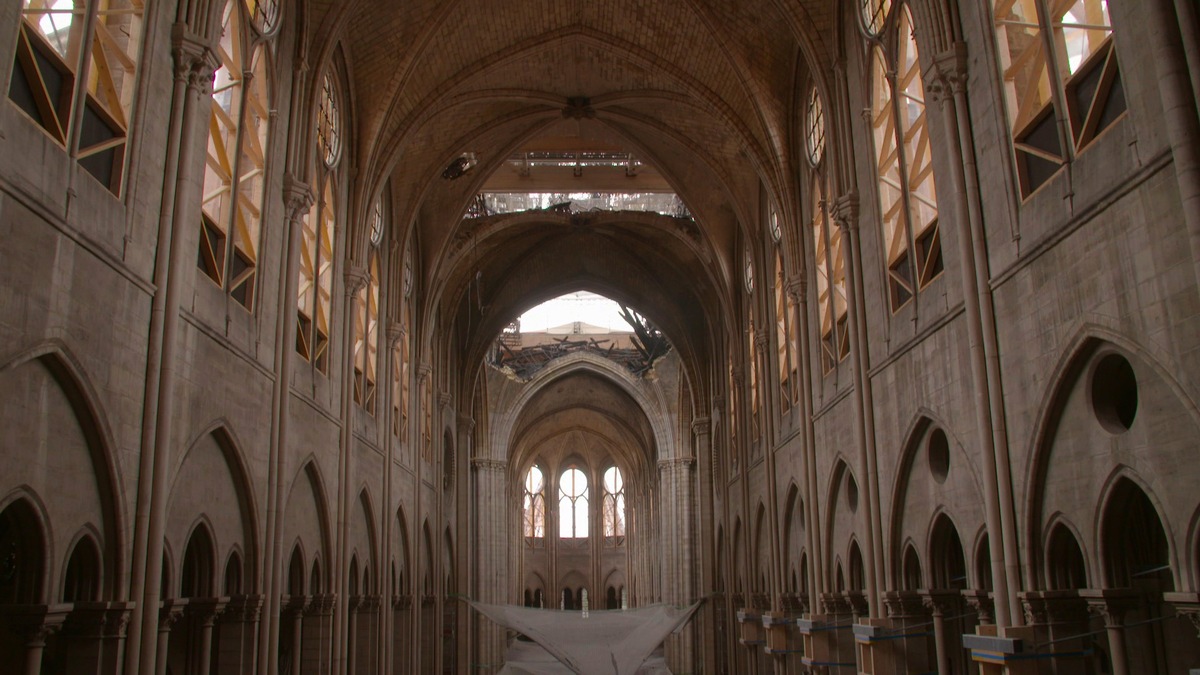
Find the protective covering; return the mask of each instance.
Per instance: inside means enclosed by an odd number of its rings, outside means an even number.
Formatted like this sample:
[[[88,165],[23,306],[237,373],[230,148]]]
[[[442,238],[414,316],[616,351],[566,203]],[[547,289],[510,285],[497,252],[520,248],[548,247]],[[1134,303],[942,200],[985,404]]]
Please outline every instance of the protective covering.
[[[668,635],[683,626],[698,606],[699,602],[681,609],[665,605],[656,605],[639,609],[583,612],[547,610],[505,605],[492,605],[469,601],[471,606],[498,624],[523,634],[536,642],[572,672],[581,675],[635,675],[643,663]],[[522,666],[525,672],[547,674],[561,671],[547,669],[547,663],[530,663]]]

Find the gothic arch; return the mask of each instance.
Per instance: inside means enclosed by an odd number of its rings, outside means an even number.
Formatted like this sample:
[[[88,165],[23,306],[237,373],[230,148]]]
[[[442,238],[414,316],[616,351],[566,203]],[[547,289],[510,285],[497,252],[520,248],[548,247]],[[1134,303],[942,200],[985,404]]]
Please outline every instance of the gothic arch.
[[[1149,484],[1130,467],[1119,465],[1110,475],[1098,500],[1095,515],[1096,550],[1099,555],[1100,569],[1096,580],[1106,588],[1112,586],[1114,577],[1117,573],[1110,558],[1116,545],[1111,540],[1109,528],[1113,526],[1110,520],[1114,516],[1113,511],[1119,508],[1115,503],[1125,497],[1140,494],[1154,511],[1150,516],[1156,517],[1166,549],[1166,563],[1169,567],[1169,577],[1175,589],[1181,587],[1181,576],[1174,530],[1159,498]]]
[[[1186,377],[1186,371],[1180,368],[1168,369],[1163,364],[1172,363],[1174,359],[1153,345],[1143,345],[1123,335],[1109,318],[1089,315],[1079,326],[1054,368],[1038,406],[1027,453],[1028,458],[1025,474],[1025,546],[1029,552],[1025,563],[1028,578],[1039,578],[1036,561],[1043,558],[1039,533],[1043,532],[1042,521],[1053,442],[1071,394],[1084,385],[1083,376],[1090,361],[1098,354],[1110,348],[1136,357],[1167,389],[1196,426],[1200,428],[1200,408],[1187,392],[1186,381],[1180,382],[1179,377]],[[1181,581],[1179,565],[1173,564],[1177,584]],[[1100,520],[1098,514],[1092,525],[1099,526]],[[1156,503],[1159,513],[1163,514],[1162,504]],[[1175,550],[1172,542],[1172,555],[1174,561]]]
[[[301,463],[295,475],[286,501],[285,512],[281,525],[286,537],[293,540],[303,542],[303,546],[312,562],[311,575],[316,577],[321,589],[330,588],[329,575],[331,570],[321,568],[320,561],[332,561],[330,523],[327,498],[323,479],[314,457],[310,456]],[[310,581],[308,594],[316,594]]]
[[[3,604],[45,604],[47,600],[50,574],[50,562],[53,558],[49,525],[43,506],[33,493],[22,487],[10,492],[0,503],[0,520],[11,548],[34,555],[32,564],[17,569],[11,583],[0,585]]]
[[[169,492],[168,513],[168,540],[172,531],[178,532],[185,519],[197,512],[204,515],[214,540],[222,547],[214,553],[214,560],[223,561],[232,548],[240,547],[245,553],[243,582],[248,593],[258,587],[258,553],[260,549],[257,526],[258,521],[253,489],[240,446],[225,419],[217,419],[190,440],[174,471]]]
[[[1040,567],[1044,575],[1041,580],[1041,587],[1053,590],[1060,590],[1066,588],[1087,588],[1089,579],[1096,578],[1094,572],[1089,574],[1088,561],[1092,559],[1088,554],[1082,537],[1076,526],[1060,513],[1056,513],[1049,520],[1042,538],[1045,555]]]
[[[397,526],[393,534],[393,552],[392,557],[393,565],[398,564],[401,577],[397,580],[397,584],[393,591],[394,595],[411,595],[413,591],[412,584],[415,578],[412,562],[411,551],[412,542],[409,533],[406,517],[404,513],[403,504],[396,509],[395,520]],[[407,585],[403,582],[407,580]]]
[[[103,584],[108,598],[124,597],[127,578],[119,571],[124,569],[127,544],[124,511],[125,496],[120,482],[116,478],[120,470],[113,450],[116,446],[112,429],[90,377],[82,364],[64,342],[53,338],[16,354],[0,366],[0,381],[34,362],[43,367],[64,396],[75,421],[79,424],[89,457],[99,503],[100,536],[98,540],[102,552],[104,575]],[[47,515],[44,531],[47,537],[51,537],[50,522]],[[44,508],[48,505],[36,502]]]
[[[103,558],[99,544],[101,540],[98,530],[89,522],[79,529],[67,548],[62,567],[63,571],[59,584],[60,592],[57,597],[63,602],[75,602],[98,601],[105,596]]]

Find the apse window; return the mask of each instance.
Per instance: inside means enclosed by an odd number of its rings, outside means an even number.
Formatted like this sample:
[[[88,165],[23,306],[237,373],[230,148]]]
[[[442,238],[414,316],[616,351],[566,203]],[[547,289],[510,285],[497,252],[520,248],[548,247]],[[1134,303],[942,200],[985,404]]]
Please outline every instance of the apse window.
[[[523,484],[524,497],[523,502],[523,527],[526,544],[535,547],[539,547],[544,543],[546,523],[545,500],[544,490],[545,486],[543,473],[540,467],[535,464],[527,471]]]
[[[559,535],[561,539],[586,539],[589,535],[588,483],[586,475],[578,468],[571,467],[561,474],[559,485]]]
[[[1124,115],[1127,105],[1112,39],[1112,29],[1107,0],[992,0],[992,16],[1020,188],[1023,196],[1030,196],[1099,135]],[[1068,120],[1070,139],[1061,138],[1058,119]]]
[[[603,477],[604,497],[602,511],[602,516],[606,546],[619,546],[623,544],[626,532],[625,515],[625,491],[622,473],[618,467],[612,466],[606,470]]]
[[[121,194],[127,140],[141,55],[144,0],[24,0],[22,7],[22,20],[17,39],[16,58],[10,83],[9,98],[75,158],[80,165],[114,194]]]

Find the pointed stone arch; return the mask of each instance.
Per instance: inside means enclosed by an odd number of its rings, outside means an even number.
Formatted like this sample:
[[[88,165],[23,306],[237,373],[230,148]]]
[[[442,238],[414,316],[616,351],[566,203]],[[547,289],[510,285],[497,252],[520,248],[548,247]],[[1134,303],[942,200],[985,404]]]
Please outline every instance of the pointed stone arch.
[[[307,560],[311,560],[307,593],[313,595],[332,587],[330,581],[332,543],[327,494],[320,470],[314,458],[310,456],[301,463],[292,482],[286,502],[285,517],[282,521],[285,540],[300,542],[307,556]]]
[[[114,452],[115,438],[100,399],[85,368],[66,344],[59,340],[48,340],[15,355],[0,366],[0,424],[9,434],[18,434],[23,419],[63,419],[61,415],[45,410],[20,414],[30,403],[62,406],[78,426],[78,450],[87,456],[87,470],[76,476],[55,472],[56,484],[52,486],[34,475],[23,476],[25,463],[11,467],[5,472],[14,483],[0,482],[0,491],[22,484],[44,497],[45,533],[49,538],[51,521],[62,534],[75,533],[82,511],[71,510],[73,514],[59,513],[66,507],[55,495],[71,493],[74,502],[94,499],[95,506],[87,509],[98,522],[98,541],[102,554],[104,599],[124,597],[127,579],[120,571],[124,569],[127,548],[124,510],[125,496],[118,478],[119,466]],[[34,387],[40,387],[47,379],[55,385],[62,398],[24,395]],[[47,439],[47,452],[59,455],[73,448],[74,443]],[[59,456],[58,461],[74,470],[84,470],[83,461]],[[49,431],[56,434],[72,433],[69,425],[59,424]],[[47,539],[50,548],[65,547],[69,542]],[[46,582],[54,584],[55,568],[47,568]],[[16,420],[4,419],[5,411],[20,417]],[[5,395],[19,397],[9,406]]]

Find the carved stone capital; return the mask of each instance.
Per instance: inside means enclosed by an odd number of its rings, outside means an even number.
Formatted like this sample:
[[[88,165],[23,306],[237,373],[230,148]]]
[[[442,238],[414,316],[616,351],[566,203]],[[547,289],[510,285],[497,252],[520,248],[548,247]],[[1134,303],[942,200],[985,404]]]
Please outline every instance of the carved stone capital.
[[[260,620],[262,606],[265,599],[263,595],[238,595],[230,598],[220,618],[220,623],[256,623]]]
[[[284,595],[280,604],[282,613],[289,615],[293,618],[297,618],[301,617],[305,614],[310,602],[309,596],[299,595],[290,596]]]
[[[658,460],[657,465],[660,472],[662,471],[676,469],[690,469],[695,463],[695,459],[691,457],[674,457]]]
[[[963,603],[963,599],[961,593],[957,591],[941,590],[929,590],[921,593],[923,605],[928,609],[933,616],[953,616],[959,613]]]
[[[859,203],[858,196],[856,192],[851,191],[835,199],[830,210],[830,214],[841,229],[855,229],[858,227]]]
[[[212,96],[213,76],[221,64],[213,44],[209,41],[192,33],[185,23],[177,23],[172,26],[172,53],[174,64],[174,76],[176,81],[186,83],[188,88],[198,92],[205,96]]]
[[[1026,624],[1034,626],[1073,622],[1086,619],[1087,611],[1087,602],[1074,590],[1062,590],[1060,591],[1030,591],[1019,593]]]
[[[908,619],[928,616],[926,597],[918,591],[890,591],[883,594],[882,601],[883,607],[887,617],[894,619]]]
[[[1173,592],[1164,594],[1163,599],[1173,607],[1177,615],[1189,619],[1196,630],[1199,637],[1200,635],[1200,593],[1194,592]]]
[[[357,264],[350,264],[347,268],[344,274],[345,284],[345,292],[348,297],[356,294],[362,289],[366,287],[370,279],[369,274],[365,266]]]
[[[691,426],[692,433],[696,436],[708,436],[711,432],[711,419],[707,417],[699,417],[693,419]]]
[[[228,598],[191,598],[183,613],[197,623],[207,627],[214,625],[217,619],[223,612],[227,603]]]
[[[969,607],[976,612],[980,623],[985,624],[994,624],[994,600],[989,592],[981,590],[963,590],[961,594]]]
[[[922,74],[924,87],[930,99],[937,101],[951,100],[956,93],[964,92],[967,84],[968,70],[968,63],[965,43],[957,42],[949,49],[934,56],[929,67]]]
[[[392,321],[388,323],[385,330],[385,338],[390,349],[394,348],[406,333],[401,323]]]
[[[283,198],[288,221],[293,222],[298,220],[311,209],[312,205],[315,201],[315,196],[311,186],[300,180],[291,173],[286,173],[284,177]]]
[[[769,346],[769,334],[764,330],[759,329],[754,331],[753,336],[756,345],[759,349],[761,353],[765,355],[766,351],[765,351]]]
[[[159,613],[159,632],[169,632],[178,620],[182,617],[185,610],[190,601],[188,599],[176,598],[173,598],[162,601]]]
[[[471,465],[479,472],[485,472],[504,473],[507,469],[508,465],[506,461],[492,458],[472,458]]]
[[[1113,628],[1123,626],[1126,613],[1142,604],[1145,600],[1140,593],[1127,589],[1088,589],[1079,592],[1080,596],[1086,599],[1089,612],[1102,618],[1107,628]]]
[[[86,602],[75,603],[72,610],[63,623],[63,632],[74,636],[97,639],[117,637],[124,637],[134,604],[122,602]]]
[[[799,304],[805,302],[807,297],[807,279],[801,275],[796,277],[791,277],[786,280],[784,288],[785,292],[793,302]]]
[[[70,604],[58,605],[0,605],[0,625],[6,625],[22,639],[26,647],[44,647],[48,638],[60,631],[72,608]]]

